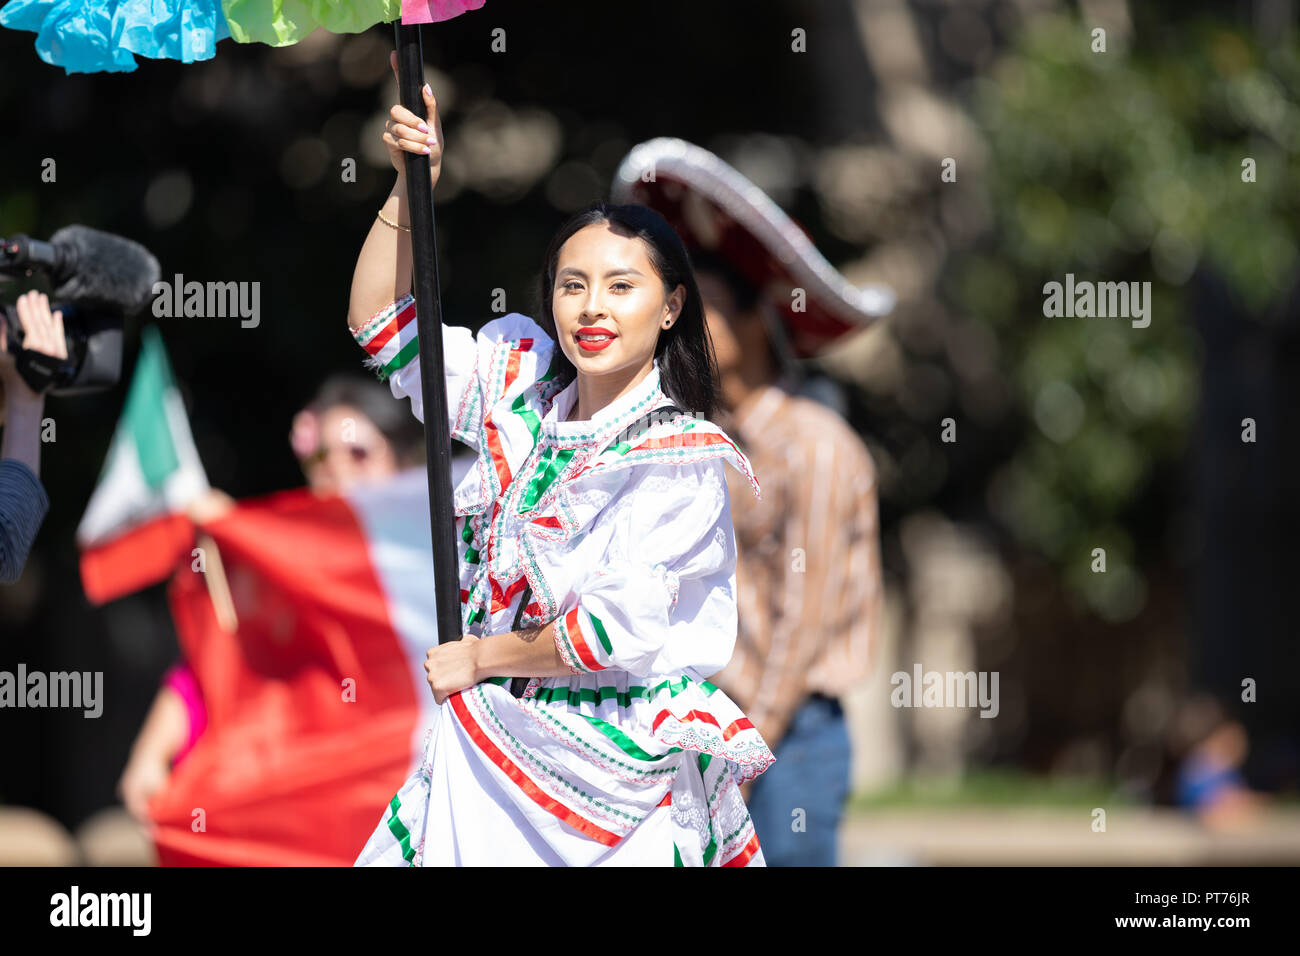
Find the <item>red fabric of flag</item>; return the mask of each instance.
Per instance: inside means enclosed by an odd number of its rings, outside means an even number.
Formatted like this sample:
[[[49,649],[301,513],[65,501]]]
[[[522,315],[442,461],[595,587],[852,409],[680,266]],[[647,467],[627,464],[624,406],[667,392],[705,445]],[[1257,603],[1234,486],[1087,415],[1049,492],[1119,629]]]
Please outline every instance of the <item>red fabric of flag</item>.
[[[418,712],[411,672],[356,515],[345,499],[293,491],[238,505],[231,513],[203,528],[217,544],[239,622],[234,634],[221,628],[202,574],[192,571],[188,561],[171,577],[169,598],[181,646],[198,679],[208,713],[208,727],[151,804],[156,848],[163,865],[350,865],[410,771],[411,743]]]

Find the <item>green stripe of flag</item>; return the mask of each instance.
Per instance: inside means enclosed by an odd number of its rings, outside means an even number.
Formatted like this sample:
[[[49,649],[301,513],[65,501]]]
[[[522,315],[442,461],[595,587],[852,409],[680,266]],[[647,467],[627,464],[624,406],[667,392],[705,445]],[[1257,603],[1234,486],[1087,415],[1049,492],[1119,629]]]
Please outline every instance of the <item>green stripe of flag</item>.
[[[179,468],[179,458],[165,406],[165,395],[175,386],[160,333],[153,325],[142,330],[142,345],[138,364],[134,373],[123,414],[124,423],[134,443],[141,471],[148,487],[155,490],[163,487],[167,478]]]

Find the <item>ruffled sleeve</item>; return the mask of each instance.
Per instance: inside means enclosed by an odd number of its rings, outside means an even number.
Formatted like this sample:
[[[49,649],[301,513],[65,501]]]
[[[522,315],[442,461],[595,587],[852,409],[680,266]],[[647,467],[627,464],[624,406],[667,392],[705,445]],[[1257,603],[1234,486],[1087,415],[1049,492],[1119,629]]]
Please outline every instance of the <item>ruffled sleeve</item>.
[[[602,520],[613,522],[607,563],[591,571],[563,605],[554,627],[557,649],[574,674],[615,667],[636,675],[690,671],[703,678],[720,670],[731,657],[736,634],[735,566],[736,549],[722,459],[714,459],[680,465],[663,465],[638,469],[638,478],[611,505]]]
[[[536,379],[540,363],[548,360],[552,339],[530,318],[516,312],[491,320],[475,335],[466,327],[442,325],[445,380],[451,436],[478,450],[485,405],[489,410],[510,389]],[[416,419],[424,421],[415,300],[409,293],[377,312],[366,324],[352,331],[353,337],[369,356],[364,364],[377,371],[381,380],[387,380],[395,397],[409,399]]]

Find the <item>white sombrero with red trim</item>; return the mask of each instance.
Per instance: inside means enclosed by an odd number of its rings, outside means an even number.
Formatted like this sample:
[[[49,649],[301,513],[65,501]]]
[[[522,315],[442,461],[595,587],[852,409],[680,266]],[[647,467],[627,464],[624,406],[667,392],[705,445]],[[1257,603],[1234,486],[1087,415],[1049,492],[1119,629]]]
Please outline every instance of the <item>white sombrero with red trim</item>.
[[[712,152],[678,138],[661,137],[636,145],[620,163],[611,188],[611,202],[646,204],[665,218],[689,248],[702,248],[725,260],[768,298],[784,321],[790,347],[800,358],[812,357],[848,333],[859,330],[892,311],[897,296],[884,285],[854,286],[819,253],[805,230],[757,186]],[[795,311],[794,289],[804,289],[804,311]]]

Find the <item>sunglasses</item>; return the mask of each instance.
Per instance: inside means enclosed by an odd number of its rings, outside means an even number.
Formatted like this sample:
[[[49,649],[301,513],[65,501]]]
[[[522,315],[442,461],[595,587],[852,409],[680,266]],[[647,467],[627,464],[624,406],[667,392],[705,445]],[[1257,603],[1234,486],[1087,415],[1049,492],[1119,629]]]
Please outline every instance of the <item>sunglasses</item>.
[[[350,443],[345,449],[353,463],[360,464],[366,462],[374,452],[371,448]],[[329,456],[329,450],[321,447],[309,455],[299,459],[301,465],[304,469],[314,467],[324,462]]]

